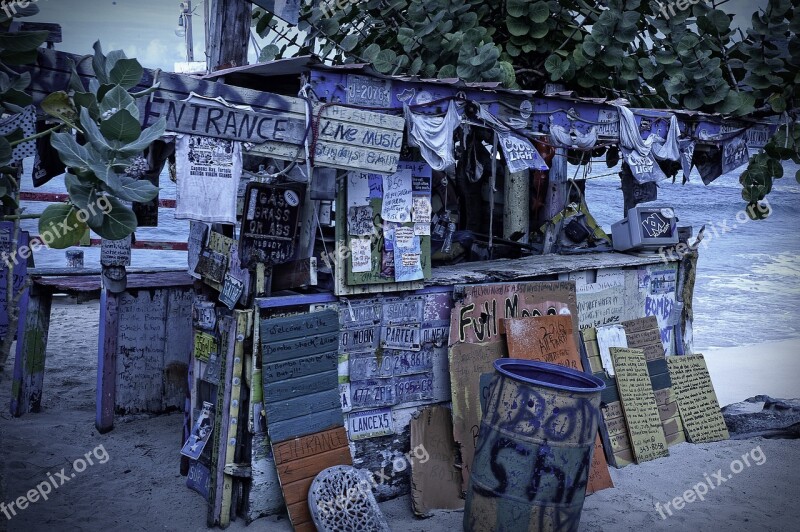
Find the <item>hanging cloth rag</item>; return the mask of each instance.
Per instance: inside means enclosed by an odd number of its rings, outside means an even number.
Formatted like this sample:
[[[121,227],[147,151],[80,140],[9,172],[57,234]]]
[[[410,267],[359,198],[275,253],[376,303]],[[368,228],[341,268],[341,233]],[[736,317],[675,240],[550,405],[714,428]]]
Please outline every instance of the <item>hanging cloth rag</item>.
[[[655,158],[659,160],[678,161],[681,159],[680,154],[680,150],[678,138],[680,134],[678,120],[676,115],[671,115],[669,129],[665,140],[658,137],[652,146],[652,151]]]
[[[592,149],[597,144],[597,134],[596,127],[592,127],[587,134],[583,135],[574,130],[570,131],[559,125],[553,124],[551,120],[550,129],[551,140],[557,147],[561,147],[584,150]]]
[[[635,150],[641,157],[649,156],[653,145],[657,137],[653,136],[649,136],[646,140],[642,140],[633,112],[628,108],[621,105],[615,105],[619,115],[619,130],[620,146],[628,150]]]
[[[498,134],[499,143],[503,151],[509,171],[514,172],[519,172],[526,169],[546,171],[549,167],[542,158],[538,151],[528,139],[514,133],[504,124],[487,110],[484,105],[480,105],[478,115],[490,127]]]
[[[21,130],[23,139],[33,136],[36,132],[36,108],[32,104],[23,109],[21,113],[14,114],[0,120],[0,135],[5,136],[10,134],[19,129]],[[36,156],[36,144],[34,140],[29,140],[15,146],[12,151],[12,163],[19,162],[26,158]]]
[[[406,105],[404,109],[407,125],[409,145],[413,147],[418,147],[422,156],[432,169],[438,171],[444,171],[455,166],[453,132],[462,123],[455,102],[450,101],[447,112],[444,116],[432,116],[421,113],[415,113]]]

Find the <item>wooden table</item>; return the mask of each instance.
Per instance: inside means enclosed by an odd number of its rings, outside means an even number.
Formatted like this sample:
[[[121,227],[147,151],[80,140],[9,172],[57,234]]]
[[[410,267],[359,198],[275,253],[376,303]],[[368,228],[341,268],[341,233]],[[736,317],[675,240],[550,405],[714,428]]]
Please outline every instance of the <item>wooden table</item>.
[[[166,376],[161,390],[170,387],[172,397],[178,393],[181,385],[185,388],[192,340],[191,309],[193,278],[183,270],[167,269],[132,269],[128,271],[126,291],[117,295],[102,289],[100,269],[32,269],[27,272],[32,282],[21,303],[12,390],[11,413],[15,416],[40,411],[43,389],[43,382],[52,300],[54,294],[61,293],[76,297],[80,302],[98,298],[101,302],[99,328],[96,427],[102,433],[112,429],[115,411],[157,411],[161,408],[183,407],[175,404],[176,398],[171,397],[160,405],[150,397],[147,404],[139,404],[131,386],[118,386],[121,380],[136,377],[117,367],[117,357],[122,348],[127,356],[149,357],[155,345],[156,356],[162,356],[161,364],[168,364],[171,374]],[[156,386],[153,393],[158,394],[158,380],[162,375],[149,375]],[[138,298],[140,292],[148,292],[150,297]],[[120,400],[128,402],[120,406]]]

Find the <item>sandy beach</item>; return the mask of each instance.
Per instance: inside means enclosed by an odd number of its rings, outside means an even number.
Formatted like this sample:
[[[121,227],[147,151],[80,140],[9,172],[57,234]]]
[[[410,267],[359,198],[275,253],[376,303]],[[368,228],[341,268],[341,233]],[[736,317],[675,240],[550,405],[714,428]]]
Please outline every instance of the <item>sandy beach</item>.
[[[206,509],[202,497],[185,487],[185,479],[179,473],[182,415],[176,414],[117,421],[114,431],[100,436],[94,428],[98,302],[77,305],[58,297],[53,305],[42,412],[12,419],[8,413],[12,359],[0,374],[0,448],[4,449],[0,477],[0,502],[8,503],[63,470],[67,479],[44,500],[38,500],[8,519],[0,512],[0,530],[19,531],[70,530],[205,530]],[[684,443],[671,448],[668,457],[610,472],[616,486],[586,498],[580,530],[744,530],[790,530],[800,519],[800,491],[796,465],[800,457],[800,441],[756,438],[695,445]],[[800,397],[796,354],[800,342],[793,340],[774,344],[705,352],[721,404],[758,394],[768,394],[774,397]],[[407,496],[380,505],[394,530],[423,531],[460,530],[463,512],[441,512],[425,520],[414,519]],[[705,481],[708,476],[715,485],[701,500],[695,500],[669,515],[655,509]],[[247,530],[291,531],[285,516],[256,520]],[[750,457],[749,465],[736,474],[734,461],[742,462],[743,454]],[[83,472],[72,469],[76,458],[86,462]],[[726,478],[719,486],[713,476],[719,469]],[[246,528],[241,518],[229,527],[235,530]]]

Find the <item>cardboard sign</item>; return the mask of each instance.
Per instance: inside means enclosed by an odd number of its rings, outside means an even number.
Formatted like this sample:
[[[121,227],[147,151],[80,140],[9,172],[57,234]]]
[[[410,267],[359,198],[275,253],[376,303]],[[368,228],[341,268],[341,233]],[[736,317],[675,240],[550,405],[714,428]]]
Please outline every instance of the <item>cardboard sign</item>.
[[[394,428],[391,408],[382,408],[350,413],[347,417],[349,421],[347,425],[349,438],[354,441],[356,440],[394,434]]]
[[[658,324],[658,319],[654,316],[621,322],[624,329],[628,347],[633,348],[642,349],[645,353],[645,357],[648,362],[661,359],[664,360],[664,347],[661,341],[661,336]]]
[[[689,441],[693,443],[702,443],[729,439],[729,434],[718,403],[703,355],[698,354],[689,356],[672,356],[667,358],[667,362],[682,421]]]
[[[287,184],[277,185],[251,182],[247,185],[239,247],[241,262],[244,267],[253,268],[257,262],[269,265],[285,263],[293,259],[299,214],[304,201],[304,188],[297,185]]]
[[[432,406],[424,409],[419,416],[411,420],[410,427],[411,449],[425,449],[428,459],[423,463],[417,460],[411,462],[411,491],[412,507],[416,515],[423,516],[435,509],[463,509],[464,501],[461,497],[461,474],[455,466],[456,448],[453,442],[451,413],[445,406]]]
[[[643,351],[635,349],[616,348],[610,348],[616,375],[616,380],[635,460],[638,463],[669,455],[668,449]]]

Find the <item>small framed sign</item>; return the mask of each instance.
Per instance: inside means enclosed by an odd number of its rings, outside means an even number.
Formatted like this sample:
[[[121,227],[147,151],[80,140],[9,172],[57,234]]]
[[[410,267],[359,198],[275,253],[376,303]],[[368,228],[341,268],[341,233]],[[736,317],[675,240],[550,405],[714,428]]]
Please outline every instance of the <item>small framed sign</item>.
[[[304,188],[291,184],[269,184],[250,182],[246,189],[239,249],[242,266],[252,268],[258,263],[269,265],[279,264],[291,261],[293,257],[299,215],[304,199]]]

